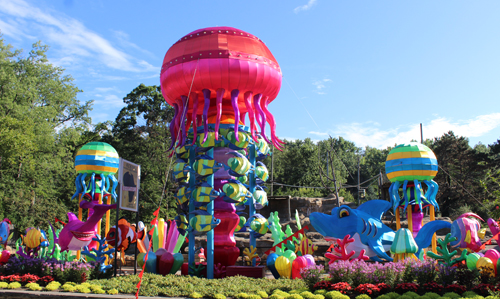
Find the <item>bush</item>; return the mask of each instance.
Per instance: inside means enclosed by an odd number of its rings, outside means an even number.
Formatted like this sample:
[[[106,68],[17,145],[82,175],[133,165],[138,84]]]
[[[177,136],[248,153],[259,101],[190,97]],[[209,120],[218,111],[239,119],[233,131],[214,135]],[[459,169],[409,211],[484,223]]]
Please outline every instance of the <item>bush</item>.
[[[249,295],[247,293],[241,292],[243,293],[239,293],[235,295],[235,298],[238,298],[243,299],[248,298]],[[196,297],[192,297],[191,296],[189,297],[194,298]],[[200,298],[202,297],[198,297],[196,298]]]
[[[357,299],[370,299],[372,298],[368,295],[366,294],[362,294],[355,297]]]
[[[287,297],[285,298],[288,299],[303,299],[303,297],[301,295],[297,294],[291,294]]]
[[[390,297],[386,295],[381,295],[376,298],[377,299],[390,299]]]
[[[258,295],[262,298],[267,298],[270,296],[264,291],[258,291],[257,294]]]
[[[436,299],[441,297],[440,295],[434,292],[426,292],[424,295],[431,299]]]
[[[317,289],[319,290],[315,290],[314,293],[314,294],[318,294],[322,295],[326,294],[327,290],[325,289]]]
[[[119,293],[117,289],[111,289],[106,292],[111,295],[115,295]],[[198,297],[191,297],[194,298],[200,298]]]
[[[497,288],[493,285],[489,284],[485,284],[481,283],[473,287],[472,290],[473,291],[479,295],[484,296],[488,296],[490,291],[497,291]]]
[[[412,291],[410,291],[403,294],[406,296],[410,296],[408,297],[415,298],[420,296],[416,293]]]
[[[478,294],[472,291],[467,291],[463,293],[462,296],[464,298],[473,298],[477,296],[478,296]]]
[[[80,293],[89,293],[92,291],[87,287],[82,285],[79,285],[75,286],[76,291]]]
[[[282,296],[281,296],[277,294],[273,294],[269,296],[269,299],[283,299],[286,297]]]
[[[348,283],[342,282],[338,282],[340,283],[331,284],[329,290],[332,291],[338,291],[343,294],[346,294],[353,289],[352,288]]]
[[[395,292],[389,292],[391,293],[387,293],[386,296],[387,296],[391,299],[395,299],[400,297],[400,294],[399,294]]]
[[[300,295],[305,299],[310,299],[314,297],[314,294],[308,291],[303,291],[305,292],[301,292]]]
[[[0,282],[0,289],[2,289],[7,288],[9,284],[6,282]]]
[[[461,298],[462,297],[458,294],[453,292],[448,292],[442,295],[444,296],[441,297],[447,297],[453,299]]]
[[[58,289],[61,285],[60,283],[56,281],[53,281],[51,282],[44,288],[48,291],[54,291]]]
[[[461,285],[456,284],[452,284],[445,287],[446,292],[451,292],[455,293],[460,294],[460,295],[466,291],[466,287]]]
[[[308,266],[300,270],[300,274],[303,280],[306,284],[309,289],[312,289],[314,285],[320,281],[320,277],[324,272],[324,266],[320,265],[314,265],[312,266]]]
[[[64,291],[69,292],[75,292],[77,290],[75,286],[71,284],[65,283],[67,284],[62,285],[61,289]]]
[[[6,287],[9,289],[14,289],[21,288],[21,284],[18,282],[12,282]]]
[[[426,293],[429,292],[440,294],[442,291],[443,293],[444,288],[443,286],[435,282],[429,282],[431,283],[427,283],[420,286],[421,290]],[[435,299],[434,297],[433,299]]]
[[[213,298],[216,299],[226,299],[227,297],[225,295],[221,294],[215,294]]]
[[[394,291],[400,294],[403,294],[410,291],[415,292],[419,291],[418,290],[418,286],[416,284],[412,283],[402,283],[395,286]]]
[[[27,288],[31,290],[32,291],[41,291],[43,289],[39,284],[35,283],[28,283],[24,286]]]

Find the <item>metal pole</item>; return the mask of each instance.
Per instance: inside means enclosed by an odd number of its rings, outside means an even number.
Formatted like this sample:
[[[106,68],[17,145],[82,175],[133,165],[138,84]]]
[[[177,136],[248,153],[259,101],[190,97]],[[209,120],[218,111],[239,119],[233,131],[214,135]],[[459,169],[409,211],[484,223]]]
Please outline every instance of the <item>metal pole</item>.
[[[214,229],[212,229],[207,232],[207,248],[206,252],[207,262],[207,279],[214,279]],[[212,199],[207,206],[207,211],[213,218],[214,214],[214,202]],[[214,174],[207,177],[207,182],[213,189],[214,185]],[[206,153],[213,159],[214,157],[214,147]]]
[[[138,253],[137,240],[135,244],[134,257],[135,255],[134,262],[134,275],[138,274],[137,273],[137,257]],[[137,209],[136,216],[136,233],[138,233],[139,223],[139,209]],[[118,232],[118,230],[115,231]]]
[[[189,242],[188,243],[188,266],[195,265],[195,236],[193,231],[189,229],[188,238]],[[191,166],[189,182],[189,187],[194,188],[196,181],[196,173],[193,164],[194,164],[196,155],[194,147],[189,148],[189,165]],[[195,216],[191,213],[195,210],[194,202],[194,198],[190,198],[189,204],[189,208],[188,223],[191,223],[191,219]],[[188,270],[189,275],[190,271]]]
[[[273,196],[274,177],[274,146],[272,146],[271,159],[271,184],[270,188],[271,192],[271,196]]]
[[[116,230],[115,237],[115,250],[114,269],[114,275],[116,278],[117,274],[117,264],[118,256],[117,258],[118,250],[117,252],[118,238],[118,227],[119,215],[120,203],[120,199],[119,195],[117,199],[116,216],[116,221],[115,226]],[[120,187],[121,189],[121,185],[120,183]]]
[[[255,144],[252,144],[248,147],[249,151],[249,161],[254,168],[255,168],[256,160],[256,148]],[[255,191],[256,183],[256,176],[255,172],[251,172],[249,176],[249,187],[250,189],[249,191],[252,195]],[[249,220],[255,213],[255,209],[253,195],[249,200]],[[250,236],[249,245],[254,247],[255,249],[256,247],[256,239],[253,233],[250,233]],[[256,259],[252,259],[252,266],[256,266]]]
[[[336,177],[334,164],[332,161],[332,169],[334,184],[335,190],[337,201],[337,207],[340,207],[340,201],[339,194],[338,190]],[[328,153],[328,162],[329,160],[329,151]]]
[[[420,123],[420,128],[421,138],[421,142],[423,145],[423,134],[422,123]]]
[[[360,204],[360,157],[358,154],[358,178],[357,191],[358,203],[358,207]]]

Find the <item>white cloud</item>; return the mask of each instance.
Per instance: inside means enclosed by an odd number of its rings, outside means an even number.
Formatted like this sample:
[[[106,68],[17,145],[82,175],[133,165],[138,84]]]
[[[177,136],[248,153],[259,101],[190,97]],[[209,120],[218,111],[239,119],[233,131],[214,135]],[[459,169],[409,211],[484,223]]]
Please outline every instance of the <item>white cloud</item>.
[[[7,24],[5,33],[10,35],[15,34],[18,36],[27,36],[30,30],[35,30],[39,34],[45,36],[50,44],[60,46],[63,57],[58,59],[63,62],[66,57],[77,56],[81,58],[96,59],[101,63],[110,68],[124,71],[137,72],[159,72],[159,68],[154,67],[145,61],[137,59],[113,46],[109,41],[87,28],[79,21],[59,12],[33,6],[22,0],[0,0],[0,12],[6,15],[2,16],[4,20],[2,26]],[[21,20],[24,22],[28,22],[29,26],[20,26],[16,28],[11,25],[14,20]],[[10,19],[5,21],[6,17]],[[5,22],[12,22],[8,24]]]
[[[317,0],[309,0],[307,4],[299,6],[294,9],[294,13],[298,14],[301,10],[302,11],[308,10],[317,3]]]
[[[420,124],[413,124],[402,127],[385,130],[381,128],[379,124],[371,122],[365,123],[354,123],[339,125],[332,130],[332,136],[341,136],[346,139],[352,141],[358,146],[362,147],[369,146],[382,149],[391,146],[414,140],[420,141]],[[427,123],[423,123],[423,131],[424,139],[430,139],[441,136],[449,131],[453,131],[457,136],[474,137],[479,137],[499,127],[500,127],[500,113],[492,113],[465,120],[451,120],[443,117],[439,117]],[[313,132],[309,134],[321,135],[324,133]]]
[[[310,131],[309,134],[311,134],[321,136],[327,136],[330,135],[326,132],[322,132]]]
[[[327,93],[322,90],[326,88],[326,84],[333,81],[330,79],[323,79],[321,80],[314,80],[312,84],[315,86],[314,92],[318,94],[325,94]]]
[[[21,40],[21,37],[25,37],[27,38],[34,39],[34,37],[26,34],[19,29],[23,27],[22,26],[14,20],[9,20],[5,22],[0,19],[0,32],[12,38],[17,40]]]

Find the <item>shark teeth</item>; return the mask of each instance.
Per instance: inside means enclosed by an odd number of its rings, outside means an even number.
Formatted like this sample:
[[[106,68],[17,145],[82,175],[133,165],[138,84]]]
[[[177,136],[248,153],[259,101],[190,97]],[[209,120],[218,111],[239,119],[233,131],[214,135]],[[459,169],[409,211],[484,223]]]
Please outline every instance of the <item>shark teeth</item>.
[[[95,234],[95,232],[93,231],[83,232],[75,231],[71,231],[71,232],[75,238],[81,241],[91,241]]]

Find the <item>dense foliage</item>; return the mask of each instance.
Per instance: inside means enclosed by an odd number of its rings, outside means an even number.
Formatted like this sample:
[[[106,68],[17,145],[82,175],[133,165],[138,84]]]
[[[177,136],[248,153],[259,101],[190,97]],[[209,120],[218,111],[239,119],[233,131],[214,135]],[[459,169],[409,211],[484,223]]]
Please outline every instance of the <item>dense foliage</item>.
[[[50,64],[46,58],[47,47],[37,42],[27,55],[6,45],[0,36],[0,219],[7,217],[15,224],[18,231],[31,226],[47,226],[47,221],[56,218],[66,220],[65,212],[78,210],[76,202],[69,200],[75,189],[74,157],[79,148],[90,141],[103,141],[111,144],[122,158],[141,165],[140,218],[146,222],[153,218],[152,212],[162,203],[161,217],[171,219],[175,212],[175,203],[172,192],[175,186],[168,178],[173,161],[166,150],[171,141],[168,126],[173,114],[173,109],[165,103],[159,87],[140,84],[123,99],[126,105],[119,113],[114,122],[93,124],[87,113],[92,109],[92,102],[80,103],[77,99],[78,89],[73,83],[71,76],[64,74],[63,69]],[[391,148],[379,149],[370,147],[362,148],[341,137],[331,138],[314,143],[311,139],[288,141],[283,151],[274,151],[273,156],[264,161],[272,173],[275,185],[268,184],[268,192],[273,195],[314,196],[325,196],[335,192],[334,183],[335,178],[341,196],[347,201],[358,201],[358,169],[361,183],[360,202],[381,197],[388,186],[384,171],[385,160]],[[440,186],[437,198],[443,216],[454,216],[467,211],[473,211],[485,218],[500,217],[500,209],[495,209],[500,203],[500,140],[490,145],[479,144],[471,148],[467,138],[448,132],[442,136],[425,142],[436,154],[440,168],[435,180]],[[132,215],[124,214],[133,220]]]

